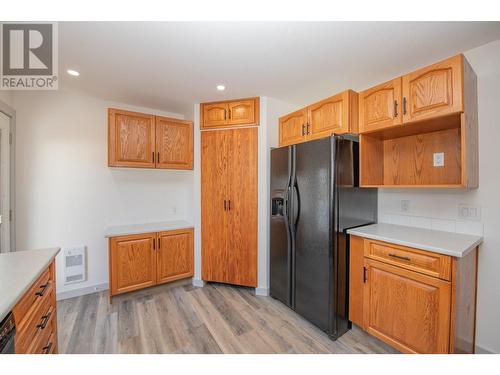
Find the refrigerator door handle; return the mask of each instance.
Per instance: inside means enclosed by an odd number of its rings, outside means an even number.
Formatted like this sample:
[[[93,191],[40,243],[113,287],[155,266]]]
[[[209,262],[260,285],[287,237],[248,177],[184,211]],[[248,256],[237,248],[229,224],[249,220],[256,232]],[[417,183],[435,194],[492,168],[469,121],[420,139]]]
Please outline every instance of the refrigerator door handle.
[[[291,214],[292,225],[294,229],[297,227],[300,215],[300,197],[298,189],[296,184],[291,187],[291,197],[293,204],[292,203],[292,208],[293,212]]]

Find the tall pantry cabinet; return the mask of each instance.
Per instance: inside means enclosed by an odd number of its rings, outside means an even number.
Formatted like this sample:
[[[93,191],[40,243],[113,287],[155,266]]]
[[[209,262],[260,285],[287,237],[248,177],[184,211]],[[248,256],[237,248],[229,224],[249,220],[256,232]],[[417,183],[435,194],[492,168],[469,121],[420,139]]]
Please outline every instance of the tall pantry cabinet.
[[[241,128],[224,128],[215,130],[201,130],[201,187],[202,247],[202,277],[204,281],[218,282],[255,287],[257,283],[257,162],[258,128],[254,126]],[[250,117],[257,118],[258,112]],[[253,101],[258,103],[258,97]],[[205,128],[202,122],[201,129]],[[209,103],[213,107],[215,103]]]

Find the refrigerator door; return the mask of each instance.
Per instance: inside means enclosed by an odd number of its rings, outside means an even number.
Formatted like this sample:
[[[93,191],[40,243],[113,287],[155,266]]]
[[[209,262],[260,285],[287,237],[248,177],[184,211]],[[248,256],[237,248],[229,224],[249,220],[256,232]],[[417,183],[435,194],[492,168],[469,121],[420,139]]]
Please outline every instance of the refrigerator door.
[[[295,181],[292,181],[292,202],[295,207],[291,216],[292,224],[292,230],[295,234],[295,311],[325,331],[329,332],[330,320],[331,289],[333,262],[333,216],[332,205],[333,199],[332,152],[334,138],[327,138],[296,145]]]
[[[271,201],[270,230],[270,295],[291,307],[292,305],[292,244],[289,213],[289,203],[291,171],[292,166],[291,163],[292,147],[285,147],[271,150],[271,188],[270,193]]]

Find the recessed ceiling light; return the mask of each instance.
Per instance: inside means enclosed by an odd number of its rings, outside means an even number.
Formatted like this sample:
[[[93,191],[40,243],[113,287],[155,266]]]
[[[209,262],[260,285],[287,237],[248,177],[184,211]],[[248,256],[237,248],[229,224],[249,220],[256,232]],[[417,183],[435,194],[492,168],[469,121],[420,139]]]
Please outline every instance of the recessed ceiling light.
[[[74,76],[78,76],[81,74],[78,71],[70,69],[68,69],[67,72],[69,75]]]
[[[223,85],[217,85],[217,87],[216,87],[218,91],[223,91],[227,88]]]

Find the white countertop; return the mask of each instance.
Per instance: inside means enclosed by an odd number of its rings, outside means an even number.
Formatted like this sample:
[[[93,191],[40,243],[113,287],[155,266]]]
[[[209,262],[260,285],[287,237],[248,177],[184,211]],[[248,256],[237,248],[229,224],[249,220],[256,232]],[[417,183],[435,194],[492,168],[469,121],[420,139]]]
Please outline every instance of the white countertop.
[[[0,254],[0,321],[4,319],[23,295],[48,266],[59,252],[60,248],[49,248],[49,249],[9,252],[11,253]]]
[[[152,223],[125,225],[111,226],[105,229],[105,237],[113,237],[127,235],[147,233],[164,231],[188,228],[192,228],[194,226],[186,221],[179,220],[175,221],[169,221]]]
[[[463,257],[477,246],[483,241],[483,237],[449,232],[432,230],[398,225],[382,223],[379,223],[347,230],[348,234],[354,235],[366,238],[383,241],[395,244],[457,257]]]

